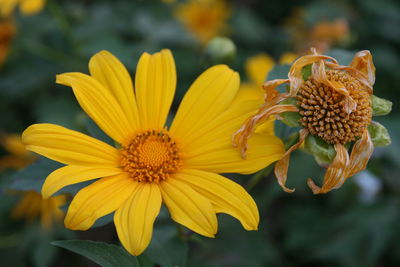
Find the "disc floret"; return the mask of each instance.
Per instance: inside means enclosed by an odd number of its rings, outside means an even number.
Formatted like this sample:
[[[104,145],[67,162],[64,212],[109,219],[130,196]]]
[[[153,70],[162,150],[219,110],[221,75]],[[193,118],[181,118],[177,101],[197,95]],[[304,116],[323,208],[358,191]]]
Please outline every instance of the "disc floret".
[[[135,134],[129,143],[121,149],[121,166],[132,178],[140,182],[153,182],[157,183],[168,178],[182,167],[182,161],[180,152],[177,143],[171,138],[166,130],[149,130]]]

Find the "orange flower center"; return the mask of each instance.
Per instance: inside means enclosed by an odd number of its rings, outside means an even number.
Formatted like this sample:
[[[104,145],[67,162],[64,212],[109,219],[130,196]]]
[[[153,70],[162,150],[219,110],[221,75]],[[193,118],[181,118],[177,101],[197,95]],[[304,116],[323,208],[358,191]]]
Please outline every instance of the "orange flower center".
[[[182,159],[176,142],[171,138],[166,130],[157,131],[152,130],[137,133],[127,146],[124,146],[121,150],[121,164],[123,169],[130,174],[132,178],[140,182],[158,182],[165,180],[182,167]]]
[[[356,109],[349,114],[344,111],[344,96],[327,86],[316,81],[311,77],[301,85],[297,98],[300,109],[301,121],[302,126],[307,129],[311,134],[320,136],[326,142],[332,144],[344,144],[355,140],[362,135],[365,128],[371,123],[372,111],[370,96],[367,89],[356,79],[346,72],[333,70],[326,71],[328,80],[341,82],[349,92],[350,95],[357,104]]]

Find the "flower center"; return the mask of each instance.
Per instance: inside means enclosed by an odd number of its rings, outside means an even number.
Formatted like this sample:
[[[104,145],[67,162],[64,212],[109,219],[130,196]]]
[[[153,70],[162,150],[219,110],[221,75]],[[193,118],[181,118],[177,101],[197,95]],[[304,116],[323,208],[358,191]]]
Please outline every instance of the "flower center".
[[[139,182],[155,182],[157,183],[168,178],[172,174],[176,172],[181,168],[182,164],[181,156],[177,144],[168,134],[166,130],[157,131],[153,130],[138,133],[133,137],[129,144],[121,149],[121,163],[122,167],[131,177]]]
[[[325,85],[316,81],[311,77],[301,85],[297,98],[300,109],[301,120],[300,121],[303,127],[307,129],[311,134],[320,136],[326,142],[332,144],[344,144],[352,141],[361,136],[365,128],[371,123],[372,109],[370,98],[368,91],[362,84],[346,72],[334,70],[326,71],[328,80],[341,82],[349,92],[350,95],[357,104],[357,108],[350,113],[344,112],[344,96]]]

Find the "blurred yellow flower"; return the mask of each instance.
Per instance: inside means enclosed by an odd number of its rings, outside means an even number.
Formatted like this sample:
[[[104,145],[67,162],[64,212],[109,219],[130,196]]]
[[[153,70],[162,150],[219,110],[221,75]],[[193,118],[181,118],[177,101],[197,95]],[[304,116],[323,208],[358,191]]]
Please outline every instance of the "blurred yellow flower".
[[[27,151],[24,144],[22,142],[21,136],[14,134],[9,135],[5,135],[1,137],[0,142],[1,145],[9,154],[0,158],[0,171],[9,168],[17,170],[23,168],[33,162],[35,159],[31,152]]]
[[[0,16],[7,17],[11,15],[17,7],[18,6],[22,14],[27,15],[32,15],[39,12],[43,9],[44,6],[46,1],[44,0],[1,0],[0,3]]]
[[[66,204],[66,195],[60,195],[45,199],[42,198],[41,194],[34,191],[26,191],[28,192],[23,192],[23,196],[17,205],[12,212],[12,218],[17,219],[24,219],[28,221],[28,222],[32,222],[39,217],[43,229],[50,229],[53,223],[59,222],[63,219],[65,214],[60,208],[62,206]]]
[[[178,19],[182,22],[189,32],[190,32],[203,44],[207,42],[212,38],[224,32],[227,27],[226,21],[229,17],[231,13],[230,7],[228,5],[224,0],[189,0],[187,3],[181,4],[177,7],[175,14]]]
[[[9,48],[12,40],[15,34],[15,27],[14,23],[11,19],[7,19],[5,20],[0,20],[0,66],[3,64],[8,54]]]
[[[66,227],[76,230],[88,230],[98,218],[115,211],[114,221],[121,244],[133,255],[140,255],[151,241],[153,225],[163,202],[167,207],[173,220],[204,236],[214,237],[218,227],[216,213],[226,213],[237,218],[246,230],[257,230],[259,217],[256,204],[249,194],[239,185],[217,173],[236,172],[246,174],[255,172],[280,159],[284,152],[283,144],[279,138],[270,134],[254,134],[249,140],[252,146],[245,161],[231,145],[231,135],[254,110],[258,105],[258,101],[241,101],[239,105],[233,103],[239,88],[239,75],[223,64],[207,69],[192,85],[186,94],[169,129],[165,124],[176,89],[176,71],[174,59],[169,49],[151,55],[145,52],[138,62],[135,80],[135,91],[129,73],[120,61],[110,53],[103,51],[92,57],[89,64],[90,76],[82,73],[66,73],[57,76],[57,83],[71,86],[78,101],[86,113],[118,144],[116,148],[84,134],[51,124],[36,124],[27,128],[23,134],[23,140],[28,149],[67,165],[50,174],[43,185],[42,194],[46,198],[68,185],[101,178],[78,192],[69,207],[65,221]]]

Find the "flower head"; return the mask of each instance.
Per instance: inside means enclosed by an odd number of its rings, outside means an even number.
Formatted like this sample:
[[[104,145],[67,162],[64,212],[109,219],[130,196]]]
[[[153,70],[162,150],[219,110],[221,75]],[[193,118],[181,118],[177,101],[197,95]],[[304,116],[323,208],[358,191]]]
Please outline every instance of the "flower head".
[[[341,66],[334,58],[318,54],[314,48],[312,54],[301,57],[294,62],[288,74],[288,79],[279,79],[266,82],[264,88],[266,94],[264,103],[255,115],[251,116],[233,137],[234,145],[240,148],[243,158],[249,146],[247,140],[260,124],[274,116],[279,114],[281,118],[290,117],[302,128],[299,133],[298,142],[289,148],[283,157],[275,166],[275,173],[279,183],[285,191],[291,192],[295,191],[285,186],[287,175],[290,154],[305,142],[305,146],[316,158],[323,165],[328,165],[322,187],[317,186],[312,180],[308,178],[308,185],[315,194],[326,193],[333,189],[341,187],[345,180],[365,168],[373,151],[374,145],[370,135],[375,135],[373,130],[372,115],[374,111],[373,85],[375,81],[375,68],[372,61],[372,56],[369,51],[362,51],[356,54],[349,66]],[[289,91],[281,94],[276,88],[282,84],[289,84]],[[350,156],[348,152],[348,147],[353,143]],[[388,144],[386,136],[384,144]]]
[[[11,15],[17,7],[18,6],[22,14],[27,15],[32,15],[37,13],[41,11],[43,8],[45,4],[45,0],[2,0],[0,3],[0,16],[2,16],[6,17]]]
[[[224,31],[226,28],[226,21],[230,15],[230,9],[225,0],[189,0],[187,3],[181,4],[177,7],[176,16],[193,35],[203,44]]]
[[[138,255],[146,248],[151,240],[153,225],[163,202],[167,207],[173,220],[204,236],[213,237],[217,231],[216,213],[226,213],[236,217],[246,230],[254,230],[258,228],[259,215],[255,202],[241,186],[218,174],[236,172],[247,174],[257,171],[282,157],[284,150],[281,140],[270,133],[257,134],[248,140],[255,146],[249,151],[247,160],[243,160],[231,145],[230,135],[253,112],[259,101],[240,101],[233,103],[239,88],[239,75],[224,65],[217,65],[205,71],[192,85],[183,100],[170,127],[165,125],[175,91],[176,73],[174,60],[169,49],[151,55],[144,52],[138,63],[135,80],[135,91],[128,72],[118,59],[104,50],[92,57],[89,64],[90,76],[80,73],[66,73],[57,76],[57,83],[71,86],[78,101],[83,109],[97,124],[100,128],[118,143],[116,148],[89,136],[53,124],[38,124],[28,127],[23,134],[23,140],[28,149],[67,165],[50,174],[43,185],[42,194],[47,198],[64,186],[100,178],[78,192],[70,204],[65,221],[66,227],[76,230],[85,230],[91,227],[97,219],[115,211],[114,221],[120,241],[131,254]]]
[[[59,208],[66,204],[66,195],[60,195],[48,198],[49,199],[43,199],[40,193],[33,191],[26,191],[28,192],[23,192],[23,196],[17,205],[13,210],[11,216],[16,219],[24,219],[30,222],[34,221],[36,218],[40,217],[40,221],[43,229],[49,230],[53,224],[60,221],[64,218],[64,212]]]

